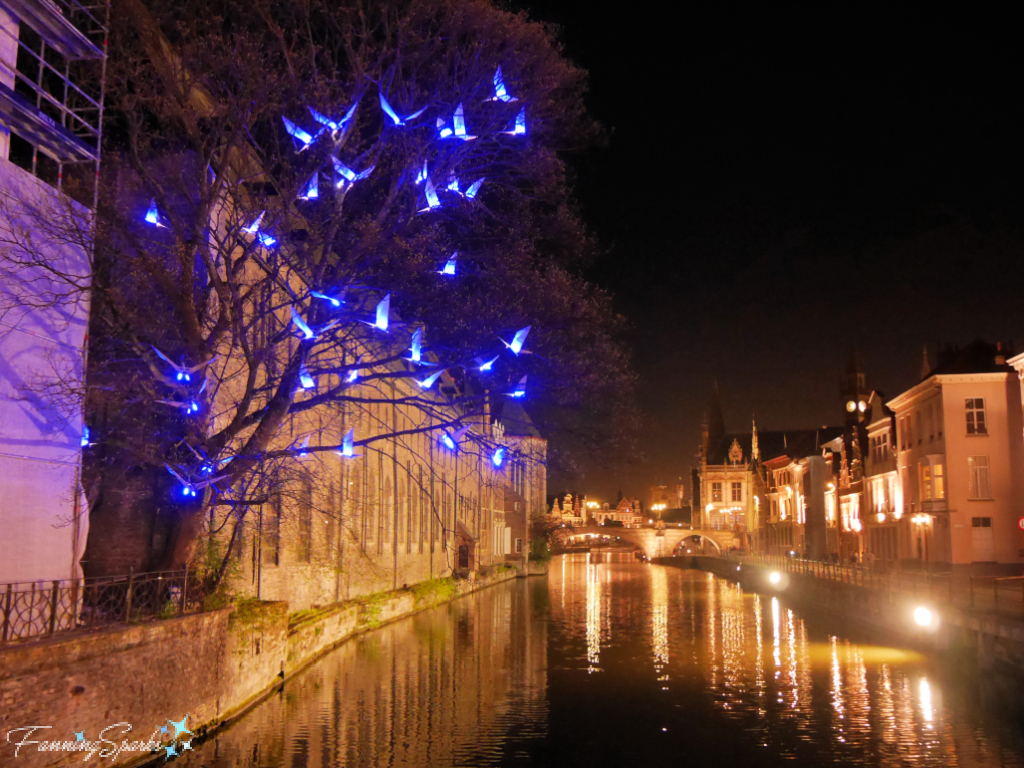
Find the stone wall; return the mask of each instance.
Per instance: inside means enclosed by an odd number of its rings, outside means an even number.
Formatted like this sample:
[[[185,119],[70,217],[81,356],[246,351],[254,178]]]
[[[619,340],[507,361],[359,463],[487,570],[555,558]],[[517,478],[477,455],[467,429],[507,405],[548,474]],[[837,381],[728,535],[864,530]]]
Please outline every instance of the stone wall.
[[[108,731],[105,737],[114,742],[148,740],[160,726],[188,715],[187,726],[198,735],[236,716],[329,649],[360,632],[516,576],[515,570],[504,570],[476,580],[427,582],[413,587],[289,615],[287,603],[246,601],[232,608],[129,627],[123,627],[3,648],[0,658],[0,765],[32,768],[81,764],[85,755],[73,752],[40,752],[35,745],[26,744],[15,759],[15,744],[24,738],[40,741],[76,741],[75,732],[82,732],[86,740],[97,741],[102,730],[118,722],[131,724],[130,734],[119,728]],[[117,758],[102,760],[103,765],[126,765],[153,757],[147,752],[122,752]],[[35,725],[52,726],[29,735],[11,730]]]

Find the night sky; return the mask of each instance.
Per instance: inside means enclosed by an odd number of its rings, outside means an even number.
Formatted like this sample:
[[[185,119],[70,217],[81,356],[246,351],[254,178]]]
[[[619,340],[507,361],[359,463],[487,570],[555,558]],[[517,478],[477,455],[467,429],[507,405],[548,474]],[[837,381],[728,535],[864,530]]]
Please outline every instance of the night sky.
[[[628,338],[642,382],[644,461],[611,476],[592,467],[585,479],[552,478],[552,493],[562,484],[608,499],[618,490],[644,498],[647,485],[689,475],[712,381],[720,384],[727,429],[748,429],[752,413],[762,428],[783,429],[842,423],[839,378],[854,347],[865,359],[869,386],[893,396],[917,382],[925,343],[934,364],[936,342],[966,343],[977,337],[1024,346],[1024,220],[1021,46],[1010,18],[936,17],[934,8],[900,16],[850,7],[782,17],[776,8],[746,9],[641,3],[602,10],[589,0],[526,3],[533,17],[560,24],[567,54],[591,73],[590,109],[612,131],[609,144],[574,161],[583,213],[607,250],[589,276],[612,292],[632,326]]]

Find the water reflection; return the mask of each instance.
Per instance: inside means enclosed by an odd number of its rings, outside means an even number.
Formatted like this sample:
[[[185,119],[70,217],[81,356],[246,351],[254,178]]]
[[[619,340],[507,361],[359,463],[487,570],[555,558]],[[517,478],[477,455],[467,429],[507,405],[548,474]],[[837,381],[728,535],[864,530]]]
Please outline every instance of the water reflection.
[[[468,599],[383,627],[337,648],[237,723],[176,762],[185,766],[265,768],[336,768],[343,766],[482,766],[503,764],[530,753],[530,744],[543,738],[548,720],[546,666],[547,587],[543,580],[520,580],[483,591]]]
[[[952,688],[944,672],[916,654],[886,646],[859,644],[811,625],[779,597],[754,595],[708,574],[637,563],[631,556],[593,554],[558,557],[547,579],[518,580],[370,633],[330,654],[236,725],[177,762],[193,767],[330,768],[337,766],[620,766],[678,764],[721,767],[798,765],[1024,767],[1020,728],[992,708],[978,707],[972,687]]]

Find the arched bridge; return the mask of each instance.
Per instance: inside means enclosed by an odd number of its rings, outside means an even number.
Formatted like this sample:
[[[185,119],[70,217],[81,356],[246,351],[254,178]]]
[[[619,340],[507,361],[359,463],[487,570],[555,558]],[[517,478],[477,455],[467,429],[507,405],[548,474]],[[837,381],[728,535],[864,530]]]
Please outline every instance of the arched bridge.
[[[651,527],[633,528],[590,525],[581,527],[573,528],[569,538],[592,536],[614,537],[634,545],[641,549],[648,558],[671,556],[681,542],[692,537],[696,541],[708,541],[720,552],[727,549],[735,543],[733,531],[728,531],[666,527],[662,529]]]

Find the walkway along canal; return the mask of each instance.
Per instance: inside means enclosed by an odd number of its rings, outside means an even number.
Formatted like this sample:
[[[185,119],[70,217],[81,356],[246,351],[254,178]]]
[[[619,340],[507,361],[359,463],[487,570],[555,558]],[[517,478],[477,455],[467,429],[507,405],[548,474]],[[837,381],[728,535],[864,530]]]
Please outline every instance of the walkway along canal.
[[[328,654],[240,720],[174,761],[187,767],[330,768],[337,766],[635,766],[671,763],[692,766],[1024,766],[1024,740],[1018,711],[990,697],[983,678],[961,679],[952,670],[911,651],[835,634],[830,627],[802,615],[781,598],[750,593],[711,573],[637,563],[630,554],[566,555],[554,560],[548,577],[510,581],[362,635]]]

